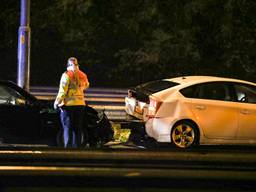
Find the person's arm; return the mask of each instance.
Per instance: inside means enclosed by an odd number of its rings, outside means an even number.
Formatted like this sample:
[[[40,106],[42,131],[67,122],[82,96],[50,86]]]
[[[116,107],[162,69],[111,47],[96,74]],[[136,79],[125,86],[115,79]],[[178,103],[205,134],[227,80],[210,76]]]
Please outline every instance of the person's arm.
[[[60,107],[60,106],[64,105],[64,100],[67,94],[69,83],[69,78],[67,74],[65,73],[64,73],[61,78],[60,82],[59,89],[57,96],[54,103],[54,108]]]

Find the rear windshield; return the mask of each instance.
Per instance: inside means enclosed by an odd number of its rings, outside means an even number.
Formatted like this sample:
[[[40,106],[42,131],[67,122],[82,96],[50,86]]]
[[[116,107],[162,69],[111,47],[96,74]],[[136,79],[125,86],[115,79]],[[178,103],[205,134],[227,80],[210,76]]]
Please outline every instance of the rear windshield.
[[[163,80],[156,80],[158,81],[153,81],[143,84],[140,85],[136,87],[136,90],[141,90],[142,92],[142,90],[150,93],[154,93],[173,87],[179,85],[179,84],[174,82]]]

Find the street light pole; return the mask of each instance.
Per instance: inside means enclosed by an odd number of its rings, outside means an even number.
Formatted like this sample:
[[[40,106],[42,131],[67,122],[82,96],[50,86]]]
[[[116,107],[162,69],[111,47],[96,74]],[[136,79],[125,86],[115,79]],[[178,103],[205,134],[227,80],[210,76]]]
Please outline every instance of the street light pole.
[[[29,90],[30,69],[30,19],[30,0],[20,0],[21,5],[20,6],[20,25],[18,35],[18,73],[17,84],[21,87],[27,90]]]

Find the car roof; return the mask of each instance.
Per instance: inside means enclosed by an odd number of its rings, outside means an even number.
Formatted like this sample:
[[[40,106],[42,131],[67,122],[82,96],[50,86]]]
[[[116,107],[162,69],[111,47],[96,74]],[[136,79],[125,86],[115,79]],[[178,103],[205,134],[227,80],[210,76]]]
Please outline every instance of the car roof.
[[[185,86],[194,85],[192,84],[202,83],[218,81],[229,82],[243,83],[250,84],[256,86],[256,84],[255,83],[243,80],[236,79],[232,78],[219,77],[213,76],[181,76],[183,77],[178,77],[166,79],[164,80],[169,81],[175,82],[181,85]]]

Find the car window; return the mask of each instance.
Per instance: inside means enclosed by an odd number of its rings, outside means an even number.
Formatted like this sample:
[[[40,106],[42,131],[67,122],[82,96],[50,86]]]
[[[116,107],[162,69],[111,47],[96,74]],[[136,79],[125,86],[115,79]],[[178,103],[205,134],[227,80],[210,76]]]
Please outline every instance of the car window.
[[[232,99],[231,94],[230,96],[229,86],[226,84],[222,82],[216,82],[212,83],[205,83],[191,86],[184,89],[180,91],[183,96],[190,98],[206,99],[215,100],[231,101]]]
[[[240,84],[236,84],[238,85],[234,85],[236,95],[237,99],[237,101],[241,102],[252,103],[256,103],[256,87],[248,85]]]
[[[179,85],[179,84],[174,82],[163,80],[156,80],[158,81],[153,81],[140,85],[136,87],[136,90],[141,90],[152,93],[155,93],[169,88]]]
[[[181,90],[180,89],[180,93],[185,97],[190,98],[196,98],[197,97],[197,93],[198,87],[197,85],[193,85],[193,86],[188,87]]]
[[[5,86],[0,86],[0,104],[3,105],[3,104],[6,105],[25,105],[26,101],[25,98],[16,91],[15,90]]]

